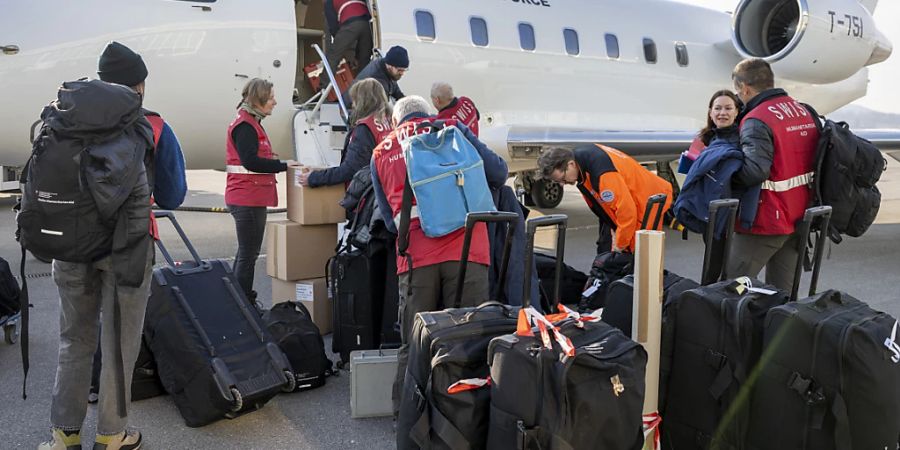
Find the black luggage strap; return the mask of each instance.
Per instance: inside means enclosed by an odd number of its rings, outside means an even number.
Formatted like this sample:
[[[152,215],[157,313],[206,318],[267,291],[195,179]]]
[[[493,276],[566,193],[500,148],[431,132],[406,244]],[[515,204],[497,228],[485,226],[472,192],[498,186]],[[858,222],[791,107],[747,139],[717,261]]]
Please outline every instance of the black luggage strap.
[[[419,417],[410,430],[410,438],[421,448],[431,448],[430,441],[430,430],[434,432],[450,449],[468,449],[472,447],[468,440],[446,416],[428,402],[422,390],[417,386],[415,393]],[[432,380],[430,376],[424,392],[431,392],[432,386]]]
[[[823,403],[826,399],[821,386],[818,385],[813,379],[804,377],[799,372],[793,372],[790,376],[787,382],[787,387],[802,397],[808,406],[815,406]]]
[[[731,385],[734,378],[733,373],[729,365],[727,356],[708,348],[704,356],[704,361],[712,367],[719,369],[715,377],[709,387],[709,392],[715,400],[719,400]]]
[[[849,417],[847,407],[842,395],[838,392],[835,396],[831,409],[831,412],[835,420],[834,442],[836,450],[850,450],[852,446],[849,423]]]
[[[20,272],[22,284],[20,298],[21,342],[20,340],[23,369],[24,375],[23,374],[22,396],[23,400],[27,398],[26,391],[27,381],[27,377],[29,369],[29,342],[28,335],[29,313],[29,296],[25,271],[26,249],[24,245],[21,248]]]

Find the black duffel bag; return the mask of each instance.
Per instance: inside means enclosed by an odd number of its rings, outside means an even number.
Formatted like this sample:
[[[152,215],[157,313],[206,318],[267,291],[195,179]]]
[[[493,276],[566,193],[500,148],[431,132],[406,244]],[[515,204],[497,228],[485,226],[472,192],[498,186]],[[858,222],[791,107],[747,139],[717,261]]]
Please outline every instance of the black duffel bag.
[[[287,357],[290,364],[296,380],[295,392],[319,387],[324,385],[327,377],[333,374],[332,361],[328,359],[325,352],[324,341],[317,326],[313,322],[308,310],[302,303],[289,301],[277,303],[269,310],[264,313],[262,319],[269,333]]]

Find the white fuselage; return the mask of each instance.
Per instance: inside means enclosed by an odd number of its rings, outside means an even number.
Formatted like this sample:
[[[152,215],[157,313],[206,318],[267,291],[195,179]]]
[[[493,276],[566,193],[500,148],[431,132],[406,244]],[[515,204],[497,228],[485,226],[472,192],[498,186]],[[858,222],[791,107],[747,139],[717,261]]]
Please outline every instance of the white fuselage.
[[[706,104],[713,91],[731,87],[731,70],[741,58],[731,43],[731,14],[663,0],[547,0],[543,2],[508,0],[369,0],[377,6],[376,40],[384,51],[394,44],[407,47],[412,65],[400,84],[404,93],[429,97],[431,83],[440,80],[452,83],[457,94],[472,98],[480,110],[482,137],[493,149],[505,155],[513,137],[533,136],[536,141],[550,141],[559,130],[687,131],[699,129],[705,121]],[[21,166],[29,156],[29,130],[62,81],[95,75],[98,56],[109,41],[117,39],[142,55],[149,69],[145,106],[162,114],[182,142],[189,168],[221,168],[224,164],[225,131],[232,118],[247,77],[263,77],[274,81],[278,104],[273,115],[263,122],[275,149],[286,159],[295,154],[291,136],[293,115],[292,92],[297,81],[298,41],[295,2],[284,0],[221,0],[210,2],[167,0],[8,1],[0,20],[0,46],[15,44],[20,48],[17,54],[0,54],[0,165]],[[829,112],[865,94],[867,79],[865,67],[838,83],[816,85],[784,80],[779,84],[800,99],[813,102],[821,112]],[[489,44],[484,47],[473,46],[469,23],[471,17],[483,18],[487,25]],[[434,19],[435,39],[417,37],[415,11],[428,11]],[[535,50],[527,51],[520,48],[519,23],[529,23],[534,29]],[[578,55],[567,54],[563,28],[577,31],[580,50]],[[645,62],[643,39],[653,39],[658,52],[656,64]],[[616,35],[620,57],[607,56],[606,33]],[[676,43],[684,43],[689,63],[682,67],[676,60]]]

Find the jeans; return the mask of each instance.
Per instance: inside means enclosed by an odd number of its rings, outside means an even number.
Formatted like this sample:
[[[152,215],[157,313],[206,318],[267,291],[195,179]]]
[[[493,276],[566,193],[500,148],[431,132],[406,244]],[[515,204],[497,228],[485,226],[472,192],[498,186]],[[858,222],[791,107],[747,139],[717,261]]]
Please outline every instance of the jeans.
[[[412,283],[410,287],[410,271],[399,275],[400,303],[398,312],[401,331],[401,345],[398,351],[398,369],[393,388],[393,399],[395,416],[399,408],[399,402],[406,372],[409,350],[409,340],[416,314],[420,312],[437,311],[454,307],[460,261],[450,261],[412,269]],[[469,262],[466,271],[466,278],[461,299],[461,307],[470,307],[479,305],[489,299],[489,287],[488,266]]]
[[[60,299],[60,326],[59,359],[51,406],[51,426],[66,431],[81,430],[86,414],[88,395],[91,382],[93,359],[99,338],[102,351],[102,366],[100,380],[97,433],[103,435],[113,435],[123,432],[127,425],[127,413],[124,417],[119,415],[118,407],[121,393],[125,394],[126,412],[130,401],[133,370],[140,346],[144,317],[149,296],[150,278],[154,253],[152,247],[147,255],[142,284],[138,287],[116,286],[111,257],[106,257],[92,263],[73,263],[54,260],[52,266],[53,279],[58,288]],[[116,290],[121,312],[121,336],[116,333],[113,310]],[[124,387],[119,385],[116,360],[120,353],[116,349],[117,340],[121,345],[121,353],[124,369]],[[102,321],[103,334],[99,333]]]
[[[264,236],[267,216],[267,208],[263,206],[240,206],[228,205],[228,209],[235,221],[238,247],[234,265],[234,273],[247,298],[253,298],[252,292],[256,261],[259,255]]]

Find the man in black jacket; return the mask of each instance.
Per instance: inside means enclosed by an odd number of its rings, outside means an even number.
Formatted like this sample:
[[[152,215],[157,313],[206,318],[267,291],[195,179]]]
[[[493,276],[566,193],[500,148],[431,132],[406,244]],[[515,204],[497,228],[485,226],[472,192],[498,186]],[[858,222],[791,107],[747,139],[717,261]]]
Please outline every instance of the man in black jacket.
[[[384,57],[374,59],[358,74],[351,85],[342,95],[345,104],[348,108],[352,108],[352,101],[349,94],[350,87],[357,82],[369,78],[375,79],[381,83],[389,99],[399,100],[405,96],[397,83],[408,70],[410,62],[406,48],[399,46],[393,46]]]
[[[819,135],[814,117],[803,105],[792,98],[784,90],[774,88],[774,75],[768,63],[760,59],[747,59],[736,65],[732,75],[735,89],[746,107],[738,119],[740,126],[740,142],[745,164],[733,175],[732,184],[741,189],[759,186],[761,190],[755,218],[749,228],[739,222],[733,244],[731,260],[726,262],[726,273],[729,278],[747,275],[755,278],[762,268],[766,266],[766,282],[782,289],[790,289],[793,282],[794,268],[799,257],[797,247],[806,237],[795,234],[795,226],[801,219],[812,198],[811,184],[817,143]]]

